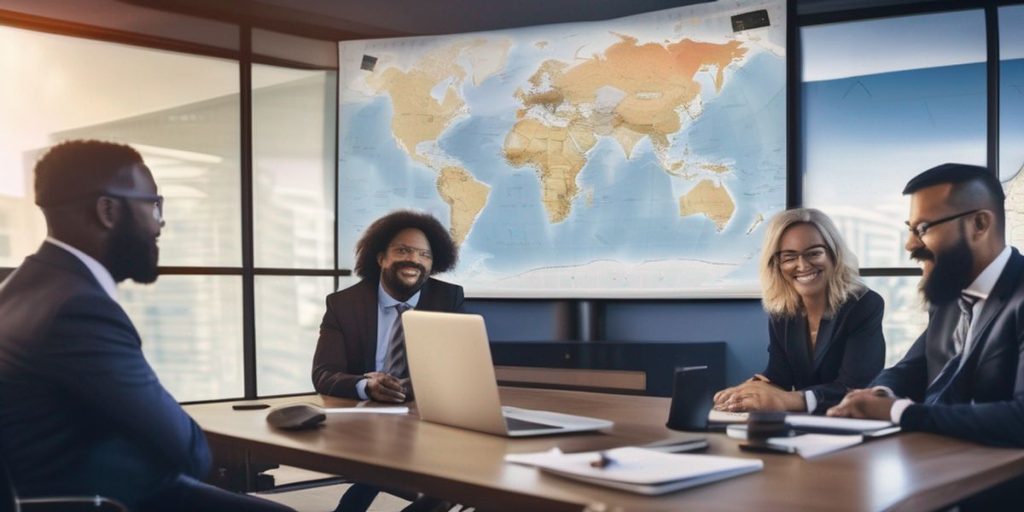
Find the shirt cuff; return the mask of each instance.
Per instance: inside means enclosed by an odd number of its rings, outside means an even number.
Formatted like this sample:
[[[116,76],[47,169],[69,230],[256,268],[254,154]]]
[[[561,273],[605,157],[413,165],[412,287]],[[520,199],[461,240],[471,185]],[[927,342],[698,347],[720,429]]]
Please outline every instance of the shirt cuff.
[[[805,399],[808,413],[813,413],[817,406],[817,400],[815,394],[811,391],[807,390],[809,391],[805,391]]]
[[[870,389],[876,393],[880,391],[884,392],[886,397],[892,398],[896,398],[895,394],[892,389],[886,386],[875,386]]]
[[[356,384],[356,390],[357,394],[361,400],[370,400],[366,393],[365,389],[368,383],[368,379],[364,379],[359,380]]]
[[[899,425],[903,413],[907,408],[914,403],[911,399],[904,398],[895,401],[892,406],[890,411],[891,421],[895,424]]]

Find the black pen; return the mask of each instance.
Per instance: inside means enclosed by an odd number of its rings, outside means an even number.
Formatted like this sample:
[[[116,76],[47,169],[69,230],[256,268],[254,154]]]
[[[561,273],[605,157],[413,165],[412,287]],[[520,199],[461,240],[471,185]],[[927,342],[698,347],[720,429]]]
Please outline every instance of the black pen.
[[[606,452],[602,451],[598,453],[600,459],[590,462],[590,466],[596,468],[602,469],[606,468],[615,462],[615,460],[609,456]]]

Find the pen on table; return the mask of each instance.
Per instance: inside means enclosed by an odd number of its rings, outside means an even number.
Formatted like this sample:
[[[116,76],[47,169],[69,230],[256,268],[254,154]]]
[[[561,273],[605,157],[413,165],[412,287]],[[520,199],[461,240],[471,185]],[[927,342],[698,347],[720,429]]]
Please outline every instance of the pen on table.
[[[617,462],[612,458],[606,453],[606,452],[602,451],[598,453],[600,459],[590,462],[590,466],[596,468],[603,469]]]

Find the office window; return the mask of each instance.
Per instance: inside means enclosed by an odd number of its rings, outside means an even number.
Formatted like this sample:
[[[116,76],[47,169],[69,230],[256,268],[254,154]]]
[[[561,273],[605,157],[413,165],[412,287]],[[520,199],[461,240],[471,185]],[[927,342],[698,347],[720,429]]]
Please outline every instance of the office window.
[[[242,289],[240,276],[200,276],[164,275],[151,285],[124,284],[120,286],[119,301],[135,324],[140,334],[144,353],[165,386],[178,401],[192,401],[244,396],[242,333]]]
[[[252,101],[253,116],[254,228],[255,261],[256,267],[326,269],[334,267],[334,191],[336,130],[336,71],[302,70],[263,65],[252,65],[253,92]]]
[[[239,74],[237,61],[191,55],[0,27],[0,150],[0,208],[19,221],[11,253],[0,264],[14,266],[36,249],[45,235],[45,224],[33,202],[31,170],[44,150],[58,141],[77,138],[105,139],[130,144],[140,151],[153,172],[165,198],[167,224],[161,240],[161,264],[180,266],[237,266],[241,264],[239,141]]]
[[[258,392],[260,396],[306,392],[312,392],[311,369],[321,321],[325,311],[325,297],[333,291],[333,277],[305,276],[257,276],[255,281],[256,307],[257,372]]]
[[[900,192],[908,179],[931,166],[950,161],[986,165],[986,112],[985,27],[983,10],[973,10],[803,27],[801,31],[803,54],[803,204],[824,210],[834,219],[863,267],[913,267],[903,248],[909,202]]]
[[[1024,5],[1003,7],[999,9],[1000,66],[1000,174],[1007,194],[1008,242],[1017,247],[1024,247],[1024,174],[1020,171],[1024,170],[1024,32],[1020,28],[1024,23]]]
[[[87,138],[129,143],[143,155],[165,197],[165,224],[160,241],[162,266],[241,267],[240,118],[238,62],[10,28],[0,27],[0,122],[0,213],[8,219],[9,248],[0,258],[0,265],[15,266],[38,247],[45,235],[45,222],[34,203],[32,170],[38,157],[50,146],[63,140]],[[120,301],[141,333],[144,353],[166,387],[181,401],[236,397],[244,395],[242,361],[242,284],[239,276],[164,275],[152,286],[121,284]]]
[[[926,305],[917,288],[921,276],[886,276],[882,277],[865,277],[864,280],[868,287],[880,294],[886,303],[883,320],[883,331],[886,342],[886,367],[892,366],[902,358],[913,343],[926,328],[928,319]]]
[[[9,258],[11,254],[10,233],[12,229],[10,222],[10,216],[4,209],[0,208],[0,259]]]

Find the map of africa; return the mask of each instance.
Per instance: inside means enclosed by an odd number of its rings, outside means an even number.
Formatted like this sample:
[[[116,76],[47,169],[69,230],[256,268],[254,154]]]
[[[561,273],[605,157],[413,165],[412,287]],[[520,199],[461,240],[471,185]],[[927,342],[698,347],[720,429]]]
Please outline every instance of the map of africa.
[[[445,278],[463,285],[472,296],[560,297],[745,296],[757,293],[757,264],[764,222],[785,205],[785,2],[774,0],[703,4],[600,22],[576,23],[460,35],[342,42],[339,48],[339,239],[342,266],[352,268],[355,242],[373,220],[397,208],[429,211],[445,224],[460,249],[459,266]],[[763,9],[771,25],[736,32],[731,17]]]

